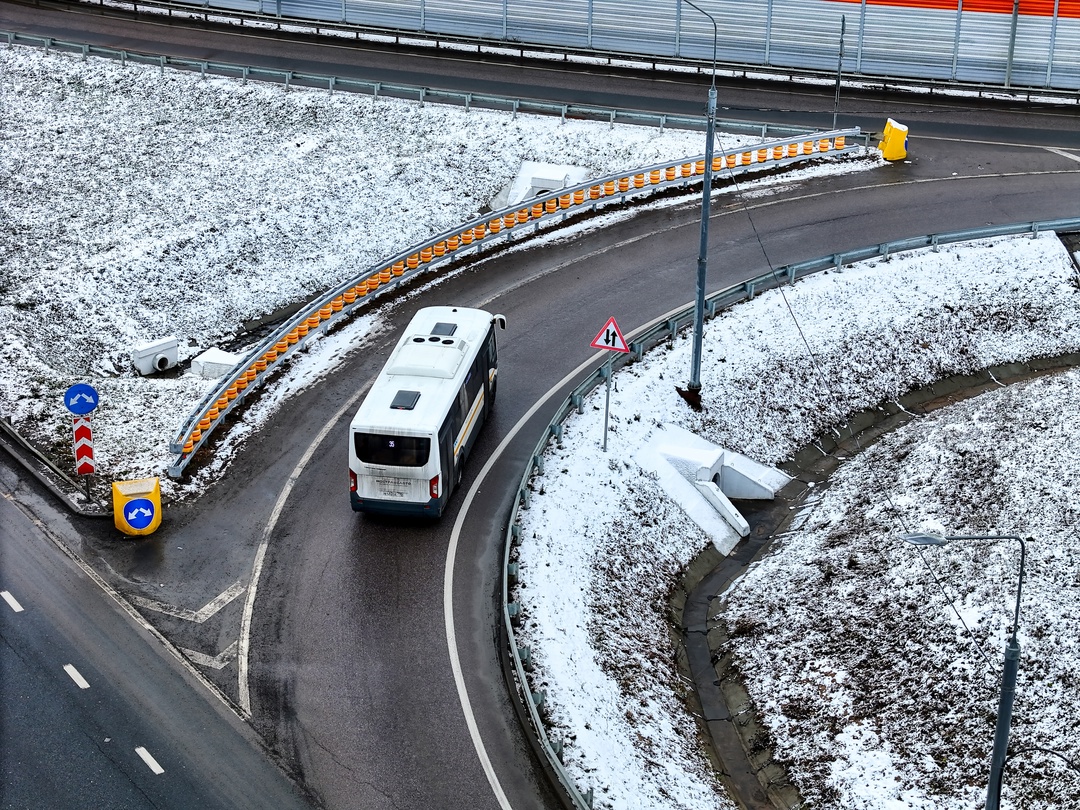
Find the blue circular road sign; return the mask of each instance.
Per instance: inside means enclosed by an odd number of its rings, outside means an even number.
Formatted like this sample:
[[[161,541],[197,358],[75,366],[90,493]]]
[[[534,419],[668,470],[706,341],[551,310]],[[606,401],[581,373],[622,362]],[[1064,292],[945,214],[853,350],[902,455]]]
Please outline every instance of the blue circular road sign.
[[[153,522],[153,501],[146,498],[137,498],[124,504],[124,518],[128,525],[135,529],[144,529]]]
[[[64,399],[65,405],[70,412],[79,416],[88,414],[97,407],[99,399],[98,392],[88,384],[80,383],[72,386],[65,392]]]
[[[143,498],[138,498],[130,501],[124,505],[123,510],[124,517],[127,523],[135,530],[141,530],[147,528],[153,521],[155,510],[154,504],[151,500]]]

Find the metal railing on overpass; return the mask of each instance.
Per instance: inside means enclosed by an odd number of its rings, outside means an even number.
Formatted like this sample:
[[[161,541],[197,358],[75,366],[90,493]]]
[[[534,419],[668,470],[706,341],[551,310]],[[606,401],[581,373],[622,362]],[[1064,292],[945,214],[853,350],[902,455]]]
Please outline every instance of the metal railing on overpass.
[[[519,483],[504,537],[502,589],[502,616],[508,655],[515,682],[509,684],[527,713],[538,747],[572,805],[579,810],[592,810],[593,788],[576,785],[562,764],[563,741],[552,738],[539,713],[549,697],[544,689],[533,689],[528,674],[532,669],[531,650],[518,642],[514,629],[521,609],[511,597],[511,589],[517,582],[517,565],[510,559],[522,533],[521,511],[529,508],[531,485],[534,478],[545,474],[544,455],[549,444],[561,442],[564,421],[572,412],[583,413],[584,399],[597,387],[606,383],[609,374],[641,358],[649,349],[673,339],[680,329],[691,327],[695,307],[688,306],[674,315],[627,336],[631,353],[604,358],[558,407],[535,447]],[[785,266],[716,292],[706,298],[706,316],[711,319],[719,311],[751,299],[757,294],[814,274],[874,258],[887,258],[894,253],[980,239],[1023,234],[1036,235],[1043,231],[1080,231],[1080,217],[987,227],[914,237],[855,249]]]

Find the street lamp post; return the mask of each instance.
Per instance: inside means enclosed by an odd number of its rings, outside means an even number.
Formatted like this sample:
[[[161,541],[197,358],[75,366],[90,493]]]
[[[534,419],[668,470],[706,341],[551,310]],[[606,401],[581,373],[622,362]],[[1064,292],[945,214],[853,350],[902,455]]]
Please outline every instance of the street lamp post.
[[[1018,582],[1011,635],[1006,644],[997,718],[985,810],[999,810],[1003,775],[1007,751],[1020,654],[1020,646],[1017,637],[1026,548],[1024,540],[1016,535],[965,535],[945,536],[924,533],[903,535],[901,539],[918,546],[943,546],[954,540],[1015,540],[1019,542],[1021,551]]]
[[[684,396],[694,409],[700,409],[701,367],[708,244],[708,233],[711,199],[717,94],[715,85],[718,30],[715,18],[690,0],[682,0],[707,17],[713,25],[713,53],[712,76],[707,105],[707,122],[699,252],[697,264],[697,275],[690,379]]]

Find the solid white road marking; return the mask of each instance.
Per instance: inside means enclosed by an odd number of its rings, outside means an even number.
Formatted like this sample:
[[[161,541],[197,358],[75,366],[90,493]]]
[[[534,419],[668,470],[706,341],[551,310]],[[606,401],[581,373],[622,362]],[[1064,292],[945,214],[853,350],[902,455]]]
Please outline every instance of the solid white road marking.
[[[145,747],[140,746],[134,750],[155,775],[159,775],[165,772],[164,770],[158,763]]]
[[[1077,162],[1080,162],[1080,155],[1060,149],[1052,147],[1046,147],[1047,150],[1058,155]]]
[[[606,351],[599,351],[568,374],[540,398],[519,420],[508,433],[488,459],[471,486],[464,499],[450,537],[444,571],[444,588],[443,599],[444,623],[451,666],[459,699],[473,744],[491,788],[501,808],[508,810],[512,809],[492,766],[477,725],[463,677],[463,669],[457,647],[453,603],[454,567],[463,524],[472,502],[496,461],[524,426],[555,394],[588,369],[596,366]],[[624,336],[628,342],[636,335],[667,319],[679,311],[681,307],[655,319]],[[485,304],[495,299],[488,299]]]
[[[251,719],[250,690],[248,680],[251,623],[258,584],[269,540],[293,487],[321,443],[344,414],[356,407],[355,403],[367,392],[370,384],[363,387],[339,409],[318,434],[295,467],[278,497],[263,533],[254,561],[243,613],[237,651],[238,665],[238,698],[240,707],[245,717]]]
[[[14,612],[22,612],[23,608],[11,593],[7,591],[2,591],[0,594],[4,600]]]
[[[63,667],[64,670],[80,689],[86,689],[90,688],[90,685],[72,664],[68,664]]]
[[[195,623],[203,623],[240,595],[246,589],[241,581],[237,581],[224,591],[197,611],[173,606],[140,596],[132,596],[131,600],[142,607],[161,613],[180,618]]]

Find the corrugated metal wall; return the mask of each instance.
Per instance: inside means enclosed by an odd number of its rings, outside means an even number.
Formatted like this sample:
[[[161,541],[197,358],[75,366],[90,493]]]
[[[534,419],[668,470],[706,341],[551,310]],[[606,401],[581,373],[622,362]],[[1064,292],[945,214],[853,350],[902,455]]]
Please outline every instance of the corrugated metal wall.
[[[836,69],[842,15],[845,21],[844,74],[954,80],[1021,87],[1080,89],[1080,0],[1020,0],[1019,13],[1014,16],[1012,0],[966,0],[926,0],[697,0],[696,4],[714,16],[718,25],[718,57],[723,63],[832,70]],[[206,0],[209,7],[446,35],[461,35],[524,44],[709,60],[712,56],[713,28],[706,16],[680,0],[372,0]]]

